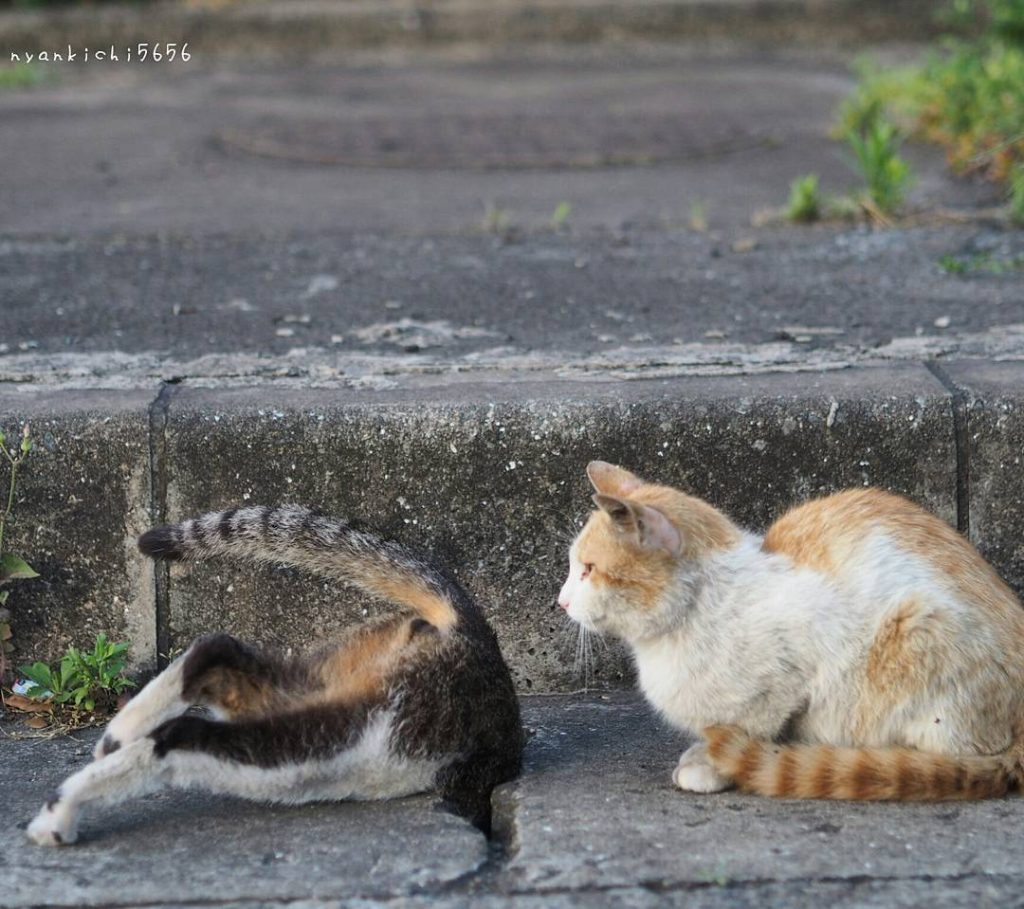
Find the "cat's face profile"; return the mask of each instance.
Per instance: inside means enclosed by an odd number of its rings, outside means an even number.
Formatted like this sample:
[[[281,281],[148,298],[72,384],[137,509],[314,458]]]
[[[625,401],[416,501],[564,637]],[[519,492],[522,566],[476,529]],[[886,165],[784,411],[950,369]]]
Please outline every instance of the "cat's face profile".
[[[571,547],[569,573],[558,598],[570,618],[589,629],[634,641],[660,632],[674,619],[672,612],[680,607],[679,587],[687,585],[687,566],[695,564],[708,550],[732,544],[739,534],[727,519],[705,503],[672,488],[647,483],[627,470],[604,462],[595,461],[588,464],[587,475],[596,492],[593,498],[598,509],[592,514]]]

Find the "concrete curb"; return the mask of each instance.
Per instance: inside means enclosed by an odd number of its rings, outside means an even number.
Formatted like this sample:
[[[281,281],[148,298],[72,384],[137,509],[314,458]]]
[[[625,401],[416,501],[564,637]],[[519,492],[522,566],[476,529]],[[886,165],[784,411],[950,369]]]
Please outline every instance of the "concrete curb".
[[[440,46],[458,43],[497,45],[548,42],[589,42],[613,39],[698,40],[725,39],[764,44],[844,45],[873,42],[926,40],[934,35],[934,4],[926,0],[671,0],[369,0],[339,3],[328,0],[280,0],[266,3],[242,3],[216,8],[165,2],[135,6],[6,13],[0,16],[0,48],[6,61],[10,52],[60,51],[68,45],[98,49],[170,42],[188,43],[190,51],[204,59],[235,56],[300,57],[360,48]]]
[[[398,389],[303,388],[272,381],[231,388],[200,388],[184,383],[125,392],[6,385],[0,391],[4,427],[29,419],[40,443],[23,477],[10,545],[35,563],[44,577],[12,588],[11,602],[20,655],[47,659],[101,629],[134,640],[136,665],[146,669],[205,630],[226,629],[267,645],[301,647],[380,608],[332,585],[280,570],[255,571],[220,562],[156,575],[134,552],[133,537],[151,520],[175,519],[232,504],[292,501],[368,520],[389,534],[443,555],[489,611],[524,693],[631,685],[626,657],[613,648],[591,667],[576,657],[576,640],[553,605],[568,541],[590,503],[582,466],[593,457],[608,458],[705,496],[748,526],[760,528],[798,500],[850,485],[874,484],[906,493],[968,533],[1011,583],[1024,588],[1024,494],[1018,477],[1023,435],[1020,362],[959,361],[936,366],[908,363],[815,373],[606,381],[494,375],[479,383],[407,385]]]

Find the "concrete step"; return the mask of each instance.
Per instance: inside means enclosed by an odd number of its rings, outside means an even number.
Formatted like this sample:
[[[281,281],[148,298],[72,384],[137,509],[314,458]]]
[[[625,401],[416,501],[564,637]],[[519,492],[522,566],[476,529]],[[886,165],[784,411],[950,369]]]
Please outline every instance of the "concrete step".
[[[826,368],[877,360],[1024,355],[1024,295],[1020,294],[1024,232],[973,224],[880,231],[847,227],[740,230],[700,234],[684,230],[531,231],[509,240],[479,232],[420,236],[336,232],[192,236],[188,234],[0,237],[0,287],[11,326],[0,341],[0,383],[65,382],[77,387],[153,386],[161,378],[185,377],[197,382],[280,378],[317,383],[362,381],[386,385],[390,375],[546,370],[583,375],[599,370],[651,377],[674,371],[726,372]],[[939,265],[945,256],[963,264],[966,274],[951,274]]]
[[[607,458],[705,497],[748,526],[761,529],[796,501],[848,486],[874,484],[906,493],[970,535],[1012,585],[1024,587],[1024,500],[1019,472],[1024,432],[1021,360],[869,363],[840,369],[719,376],[681,375],[630,379],[604,372],[440,372],[325,380],[324,388],[288,379],[198,380],[128,389],[9,383],[0,387],[0,413],[7,428],[28,420],[38,443],[18,488],[17,519],[6,542],[32,562],[42,577],[12,587],[15,639],[21,653],[47,659],[101,631],[133,640],[136,665],[148,668],[204,631],[224,629],[269,646],[304,647],[380,608],[331,584],[286,571],[217,563],[154,570],[135,552],[134,539],[148,524],[240,504],[299,502],[371,521],[388,534],[441,554],[488,611],[523,692],[571,691],[585,682],[600,687],[630,686],[629,662],[613,644],[586,667],[576,663],[576,639],[554,602],[572,533],[591,506],[583,468],[590,458]]]
[[[525,697],[523,718],[530,732],[523,776],[495,792],[496,837],[491,844],[465,823],[438,810],[427,796],[390,803],[271,807],[179,793],[160,794],[86,816],[79,844],[55,855],[26,843],[21,828],[65,774],[86,762],[96,731],[50,741],[0,741],[0,778],[8,822],[0,827],[0,861],[5,870],[0,906],[10,909],[43,905],[189,906],[217,904],[243,907],[395,905],[405,907],[593,906],[644,907],[678,903],[706,907],[772,907],[933,905],[938,907],[1014,905],[1024,881],[1018,833],[1024,814],[1021,798],[961,804],[859,804],[771,800],[728,793],[710,796],[685,795],[671,788],[670,773],[687,741],[658,722],[635,694]]]
[[[0,19],[0,45],[17,52],[64,51],[69,44],[78,50],[116,47],[124,58],[125,47],[157,41],[188,44],[194,59],[280,56],[305,59],[365,48],[430,46],[456,43],[517,44],[528,42],[588,42],[626,38],[702,41],[724,39],[773,44],[795,42],[835,45],[876,41],[924,40],[936,33],[934,4],[926,0],[631,0],[378,0],[339,3],[329,0],[279,0],[272,2],[234,4],[169,2],[84,9],[6,12]]]

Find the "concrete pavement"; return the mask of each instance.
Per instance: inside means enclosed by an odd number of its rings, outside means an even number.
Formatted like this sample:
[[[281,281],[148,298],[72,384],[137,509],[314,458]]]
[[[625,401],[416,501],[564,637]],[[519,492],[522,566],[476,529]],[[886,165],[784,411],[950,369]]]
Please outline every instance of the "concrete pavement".
[[[496,836],[491,845],[464,822],[438,810],[428,796],[380,804],[265,806],[179,793],[160,794],[87,815],[78,845],[50,852],[28,844],[20,828],[63,775],[86,760],[95,732],[49,742],[4,742],[0,776],[5,796],[4,822],[0,827],[1,906],[11,909],[40,905],[306,907],[388,905],[407,907],[591,906],[640,907],[683,904],[702,907],[907,906],[1020,906],[1024,876],[1019,831],[1024,803],[1020,798],[958,804],[908,805],[774,801],[736,794],[686,795],[671,788],[670,773],[686,741],[661,725],[634,695],[587,695],[526,698],[524,720],[531,733],[523,776],[495,794]]]

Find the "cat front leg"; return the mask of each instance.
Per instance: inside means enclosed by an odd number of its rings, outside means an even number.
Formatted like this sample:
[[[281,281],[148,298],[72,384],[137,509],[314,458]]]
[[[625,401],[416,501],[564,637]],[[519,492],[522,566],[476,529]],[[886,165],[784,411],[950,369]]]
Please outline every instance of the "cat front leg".
[[[704,793],[712,793],[722,791],[731,787],[734,782],[728,777],[724,776],[714,769],[708,756],[706,742],[700,741],[686,750],[681,756],[672,777],[674,785],[685,791]]]
[[[84,805],[91,802],[112,804],[159,789],[163,784],[161,769],[154,758],[153,742],[147,738],[129,744],[99,761],[95,761],[66,779],[48,800],[27,828],[27,836],[37,844],[49,846],[69,845],[77,840],[79,816]]]

